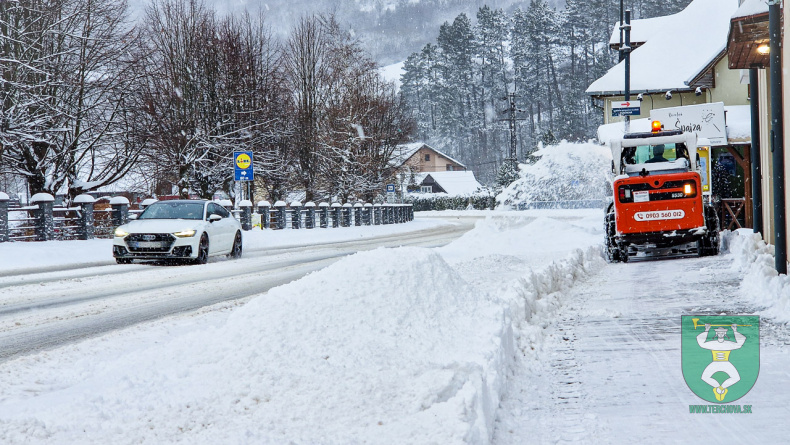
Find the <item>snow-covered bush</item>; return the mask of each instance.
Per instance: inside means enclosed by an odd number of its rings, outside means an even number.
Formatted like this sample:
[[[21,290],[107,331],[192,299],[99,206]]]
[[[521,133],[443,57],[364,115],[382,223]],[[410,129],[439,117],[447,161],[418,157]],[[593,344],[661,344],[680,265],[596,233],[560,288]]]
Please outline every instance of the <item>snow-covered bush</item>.
[[[582,206],[587,202],[601,201],[611,194],[611,153],[608,148],[591,142],[583,143],[572,143],[563,141],[556,145],[541,147],[532,155],[538,159],[533,164],[521,164],[518,179],[502,191],[496,198],[499,205],[514,208],[525,208],[537,202],[557,202],[582,201]]]
[[[493,209],[495,204],[494,197],[486,194],[477,194],[469,196],[449,196],[445,194],[432,194],[409,194],[404,197],[404,202],[413,205],[414,211],[449,210],[465,210],[471,208],[477,210]]]

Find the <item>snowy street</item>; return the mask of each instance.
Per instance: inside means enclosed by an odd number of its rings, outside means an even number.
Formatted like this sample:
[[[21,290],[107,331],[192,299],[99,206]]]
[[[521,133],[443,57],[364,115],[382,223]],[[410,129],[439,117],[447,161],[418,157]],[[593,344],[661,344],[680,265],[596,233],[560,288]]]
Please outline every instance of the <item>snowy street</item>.
[[[755,314],[762,308],[740,295],[739,288],[743,275],[732,269],[733,256],[663,260],[608,265],[598,274],[576,285],[566,296],[562,314],[545,327],[545,343],[519,357],[511,388],[503,400],[494,444],[552,443],[621,443],[625,440],[634,443],[686,443],[692,435],[710,431],[735,443],[784,443],[789,430],[784,421],[790,414],[786,401],[790,394],[786,384],[790,367],[790,332],[786,326],[765,318],[761,322],[759,379],[751,391],[735,404],[753,405],[753,415],[690,414],[688,405],[708,404],[693,394],[684,381],[681,366],[680,330],[681,315]],[[529,349],[530,342],[522,337],[520,347]]]

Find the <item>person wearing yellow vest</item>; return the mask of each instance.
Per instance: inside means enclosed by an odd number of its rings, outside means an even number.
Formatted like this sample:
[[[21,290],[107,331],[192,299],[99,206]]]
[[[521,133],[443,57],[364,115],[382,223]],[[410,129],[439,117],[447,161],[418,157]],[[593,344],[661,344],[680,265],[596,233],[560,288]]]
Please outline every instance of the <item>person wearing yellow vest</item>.
[[[712,362],[704,369],[701,379],[713,387],[713,391],[715,396],[718,401],[723,401],[728,391],[727,388],[736,383],[740,380],[740,375],[734,365],[728,361],[731,351],[741,348],[746,341],[746,337],[742,334],[737,332],[737,325],[732,323],[731,327],[736,341],[725,341],[728,329],[724,327],[715,328],[716,339],[710,341],[706,341],[711,324],[705,324],[705,331],[697,336],[697,341],[700,347],[712,351]],[[712,376],[717,372],[722,372],[728,375],[728,379],[720,384]]]

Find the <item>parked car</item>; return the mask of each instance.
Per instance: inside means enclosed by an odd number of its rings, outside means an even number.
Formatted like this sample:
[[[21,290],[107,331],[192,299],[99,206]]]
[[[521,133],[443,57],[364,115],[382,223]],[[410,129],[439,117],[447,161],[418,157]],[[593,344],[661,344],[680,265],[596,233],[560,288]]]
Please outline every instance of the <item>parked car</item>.
[[[118,264],[130,264],[134,259],[149,260],[153,259],[180,260],[189,260],[198,264],[205,264],[210,256],[225,255],[235,258],[242,257],[242,239],[240,223],[222,206],[214,202],[203,200],[169,200],[155,202],[149,206],[135,219],[115,229],[113,245],[113,254]]]

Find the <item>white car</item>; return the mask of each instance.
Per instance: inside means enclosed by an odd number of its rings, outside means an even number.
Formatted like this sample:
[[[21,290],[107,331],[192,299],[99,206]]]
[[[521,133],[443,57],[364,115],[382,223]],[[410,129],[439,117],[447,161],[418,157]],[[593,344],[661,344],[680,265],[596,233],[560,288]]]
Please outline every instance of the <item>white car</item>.
[[[169,200],[155,202],[149,206],[135,219],[115,229],[113,244],[113,254],[118,264],[128,264],[137,259],[151,260],[156,259],[191,260],[198,264],[205,264],[210,256],[223,255],[238,258],[242,256],[242,243],[241,224],[225,208],[214,202],[202,200]]]

